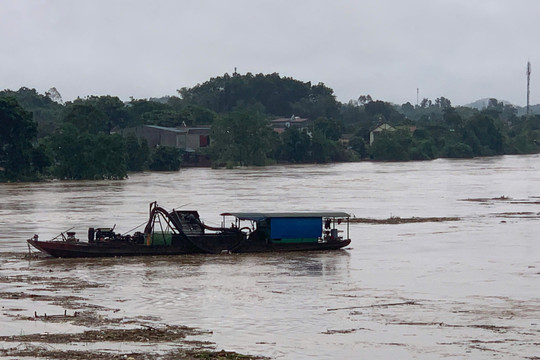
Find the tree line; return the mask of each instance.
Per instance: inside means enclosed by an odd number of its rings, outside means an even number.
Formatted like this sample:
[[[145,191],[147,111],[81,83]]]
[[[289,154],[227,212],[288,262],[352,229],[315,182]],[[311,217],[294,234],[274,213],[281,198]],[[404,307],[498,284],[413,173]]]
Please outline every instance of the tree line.
[[[434,100],[424,99],[417,105],[408,104],[396,105],[364,95],[347,103],[341,103],[336,100],[333,90],[321,83],[313,84],[274,74],[235,74],[216,77],[194,87],[179,89],[176,95],[157,99],[131,99],[127,103],[114,96],[89,96],[64,103],[54,87],[42,95],[34,89],[5,90],[0,92],[0,181],[26,181],[47,178],[70,179],[122,179],[129,171],[160,170],[179,170],[183,155],[179,149],[164,147],[150,148],[144,139],[122,134],[124,129],[142,125],[156,125],[169,127],[211,125],[210,147],[199,150],[215,167],[260,166],[276,163],[318,163],[369,159],[389,161],[427,160],[440,157],[461,158],[507,154],[536,153],[540,151],[540,116],[518,116],[518,109],[492,98],[482,111],[464,107],[453,107],[449,99],[441,97]],[[311,119],[309,128],[301,130],[292,126],[277,134],[270,125],[270,119],[293,116]],[[382,131],[370,145],[370,131],[382,123],[390,124],[394,131]]]

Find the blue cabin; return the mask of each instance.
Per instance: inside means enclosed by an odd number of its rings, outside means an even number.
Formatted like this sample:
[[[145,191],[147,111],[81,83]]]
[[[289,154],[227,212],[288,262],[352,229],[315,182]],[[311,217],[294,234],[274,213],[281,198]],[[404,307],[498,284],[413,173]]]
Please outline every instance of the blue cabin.
[[[304,243],[320,243],[338,241],[344,240],[344,232],[349,240],[349,221],[350,215],[343,212],[304,212],[270,213],[242,213],[223,213],[223,226],[226,226],[226,217],[231,216],[235,218],[233,226],[250,232],[250,239],[255,240],[263,240],[267,243],[297,244]],[[250,224],[244,225],[246,221]]]

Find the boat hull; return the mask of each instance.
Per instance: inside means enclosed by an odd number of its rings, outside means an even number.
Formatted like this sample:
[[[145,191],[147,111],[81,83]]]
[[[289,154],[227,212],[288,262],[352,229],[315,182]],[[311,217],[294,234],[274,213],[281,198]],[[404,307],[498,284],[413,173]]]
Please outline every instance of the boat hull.
[[[197,247],[191,243],[178,243],[174,245],[164,246],[150,246],[125,242],[112,242],[96,243],[78,242],[72,243],[64,241],[38,241],[31,239],[27,242],[37,249],[54,257],[67,258],[94,257],[139,256],[174,255],[229,252],[232,253],[252,253],[273,252],[296,251],[333,250],[342,248],[350,244],[350,240],[343,240],[334,242],[320,243],[301,243],[291,244],[259,243],[255,242],[251,243],[245,242],[238,244],[230,241],[220,244],[212,244],[211,239],[199,239]]]

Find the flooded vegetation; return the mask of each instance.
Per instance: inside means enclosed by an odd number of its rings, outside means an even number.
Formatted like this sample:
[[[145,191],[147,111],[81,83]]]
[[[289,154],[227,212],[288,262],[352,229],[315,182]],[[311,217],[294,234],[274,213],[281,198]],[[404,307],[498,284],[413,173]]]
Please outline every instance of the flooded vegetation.
[[[463,160],[442,160],[414,163],[360,163],[317,166],[311,165],[223,170],[190,169],[172,173],[138,173],[123,181],[97,181],[0,184],[0,297],[1,301],[0,356],[5,358],[114,359],[184,358],[221,359],[271,358],[280,359],[385,358],[437,357],[488,359],[537,359],[540,334],[540,267],[538,234],[540,230],[540,158],[536,155]],[[150,202],[155,200],[170,208],[197,209],[207,225],[220,225],[223,211],[292,211],[325,210],[350,212],[358,220],[350,225],[352,244],[345,250],[297,253],[235,254],[83,259],[57,259],[34,253],[30,258],[25,240],[36,233],[47,240],[72,227],[81,235],[90,227],[115,226],[120,233],[131,231],[146,220]]]

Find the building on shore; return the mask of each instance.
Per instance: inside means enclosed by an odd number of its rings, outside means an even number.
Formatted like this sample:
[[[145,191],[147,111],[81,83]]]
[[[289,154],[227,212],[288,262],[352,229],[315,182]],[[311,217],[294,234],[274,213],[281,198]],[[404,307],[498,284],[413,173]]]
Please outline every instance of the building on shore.
[[[184,164],[190,166],[205,166],[209,165],[208,159],[199,152],[210,145],[210,127],[165,127],[154,125],[142,125],[134,128],[125,129],[122,133],[127,134],[131,133],[140,138],[144,138],[147,142],[149,147],[153,148],[161,146],[168,146],[183,150],[184,154]]]

